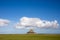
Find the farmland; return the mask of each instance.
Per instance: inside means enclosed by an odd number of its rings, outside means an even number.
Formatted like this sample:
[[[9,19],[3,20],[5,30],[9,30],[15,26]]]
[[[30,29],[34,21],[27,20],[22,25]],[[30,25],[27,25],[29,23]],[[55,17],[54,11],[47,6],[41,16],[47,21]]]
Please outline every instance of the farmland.
[[[0,34],[0,40],[60,40],[60,34]]]

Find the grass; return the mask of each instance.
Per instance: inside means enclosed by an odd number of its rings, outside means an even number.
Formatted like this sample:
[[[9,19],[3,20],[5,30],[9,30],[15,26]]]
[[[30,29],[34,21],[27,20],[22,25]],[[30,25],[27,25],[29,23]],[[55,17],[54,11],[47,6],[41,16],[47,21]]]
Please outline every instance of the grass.
[[[60,40],[60,34],[0,34],[0,40]]]

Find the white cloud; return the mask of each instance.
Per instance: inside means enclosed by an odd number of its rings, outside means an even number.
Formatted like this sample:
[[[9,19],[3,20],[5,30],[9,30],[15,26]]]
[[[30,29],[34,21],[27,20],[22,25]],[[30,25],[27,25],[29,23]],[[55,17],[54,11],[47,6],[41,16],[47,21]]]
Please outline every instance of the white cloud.
[[[6,26],[11,22],[9,20],[5,19],[0,19],[0,27],[2,26]]]
[[[30,27],[28,28],[33,27],[46,28],[51,28],[49,27],[53,28],[57,28],[59,25],[57,21],[58,20],[50,21],[42,20],[39,18],[34,18],[22,17],[18,23],[16,24],[16,28],[26,28]]]

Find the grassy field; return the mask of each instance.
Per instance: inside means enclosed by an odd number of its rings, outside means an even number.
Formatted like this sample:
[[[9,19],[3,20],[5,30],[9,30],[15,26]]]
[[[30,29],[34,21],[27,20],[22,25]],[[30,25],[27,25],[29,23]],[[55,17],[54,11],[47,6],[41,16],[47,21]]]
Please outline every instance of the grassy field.
[[[60,40],[60,34],[0,34],[0,40]]]

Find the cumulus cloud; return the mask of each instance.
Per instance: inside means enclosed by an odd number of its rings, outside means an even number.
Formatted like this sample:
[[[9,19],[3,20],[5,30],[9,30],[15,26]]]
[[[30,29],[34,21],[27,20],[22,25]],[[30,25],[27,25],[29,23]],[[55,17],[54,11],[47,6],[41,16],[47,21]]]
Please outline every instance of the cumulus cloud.
[[[0,27],[2,26],[6,26],[11,22],[9,20],[5,19],[0,19]]]
[[[39,18],[32,18],[26,17],[22,17],[18,23],[16,24],[16,28],[29,28],[27,27],[31,28],[29,27],[33,28],[35,27],[44,28],[57,28],[59,25],[57,21],[58,20],[51,21],[43,20]]]

